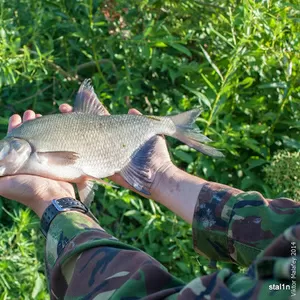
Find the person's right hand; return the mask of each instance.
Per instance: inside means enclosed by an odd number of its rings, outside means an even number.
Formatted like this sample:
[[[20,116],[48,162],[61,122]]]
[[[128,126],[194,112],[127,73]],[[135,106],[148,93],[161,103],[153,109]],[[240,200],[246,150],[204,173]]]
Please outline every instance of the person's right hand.
[[[154,154],[151,158],[150,165],[151,165],[150,169],[152,176],[153,180],[151,185],[150,190],[151,195],[148,196],[154,199],[159,192],[160,184],[165,176],[166,172],[172,172],[173,169],[176,168],[171,161],[169,154],[164,137],[160,136],[157,136],[154,148]],[[119,174],[117,173],[112,176],[109,179],[122,186],[140,194],[145,197],[149,197],[139,192],[126,182],[124,178]],[[68,113],[72,112],[73,107],[67,104],[63,104],[59,106],[60,113]],[[130,109],[128,113],[129,114],[137,115],[142,113],[135,109]],[[106,114],[109,115],[109,111],[106,111]]]

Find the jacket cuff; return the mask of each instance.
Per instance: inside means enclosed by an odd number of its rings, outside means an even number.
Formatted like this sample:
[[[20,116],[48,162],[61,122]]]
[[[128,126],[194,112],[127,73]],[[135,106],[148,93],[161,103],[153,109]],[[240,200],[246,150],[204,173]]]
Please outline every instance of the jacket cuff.
[[[87,215],[79,212],[69,211],[58,214],[53,220],[50,225],[49,230],[47,235],[45,259],[46,259],[47,270],[50,271],[54,266],[57,260],[62,253],[64,249],[75,237],[84,232],[91,231],[96,231],[100,232],[103,238],[111,238],[111,235],[107,234],[100,226],[100,225]]]
[[[229,261],[233,261],[228,250],[228,233],[232,210],[235,200],[231,201],[233,196],[243,192],[241,191],[218,183],[208,182],[202,188],[199,194],[194,213],[194,217],[192,225],[193,229],[193,244],[196,252],[209,258],[214,260]]]

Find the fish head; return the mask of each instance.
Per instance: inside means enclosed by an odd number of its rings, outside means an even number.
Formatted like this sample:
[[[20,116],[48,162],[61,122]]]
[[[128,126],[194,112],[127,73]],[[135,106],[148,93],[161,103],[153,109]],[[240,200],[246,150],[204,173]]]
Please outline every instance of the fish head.
[[[15,174],[25,163],[28,159],[32,152],[32,148],[30,144],[26,140],[22,139],[14,138],[6,138],[0,141],[0,176],[11,175]]]

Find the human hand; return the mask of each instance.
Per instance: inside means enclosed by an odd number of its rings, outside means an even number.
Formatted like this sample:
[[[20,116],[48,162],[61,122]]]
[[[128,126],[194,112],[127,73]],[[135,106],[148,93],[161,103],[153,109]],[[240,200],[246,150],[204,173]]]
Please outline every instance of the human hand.
[[[66,197],[70,197],[74,198],[75,196],[74,190],[72,184],[66,182],[54,180],[32,175],[24,175],[17,175],[0,177],[0,195],[6,198],[16,201],[25,205],[30,208],[41,218],[44,211],[51,203],[52,199],[56,199]],[[23,115],[23,120],[18,114],[12,115],[9,121],[8,132],[22,124],[24,122],[42,116],[30,110],[27,110]]]

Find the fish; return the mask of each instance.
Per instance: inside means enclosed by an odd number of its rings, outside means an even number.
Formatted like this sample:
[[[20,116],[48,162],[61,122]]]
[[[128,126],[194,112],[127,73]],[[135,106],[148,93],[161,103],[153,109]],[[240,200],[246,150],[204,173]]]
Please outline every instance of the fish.
[[[212,141],[201,133],[195,122],[202,110],[197,108],[172,116],[124,115],[107,115],[105,107],[99,100],[89,80],[85,80],[81,85],[75,99],[72,113],[46,115],[23,123],[9,132],[5,138],[0,141],[0,176],[23,174],[37,175],[43,177],[69,182],[77,185],[80,200],[89,206],[94,198],[94,192],[93,187],[95,182],[105,183],[103,179],[118,173],[123,177],[128,184],[144,195],[150,195],[151,178],[150,161],[158,135],[164,135],[172,137],[205,154],[214,157],[224,157],[223,153],[216,149],[203,143]]]

